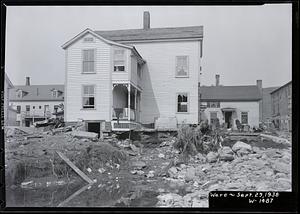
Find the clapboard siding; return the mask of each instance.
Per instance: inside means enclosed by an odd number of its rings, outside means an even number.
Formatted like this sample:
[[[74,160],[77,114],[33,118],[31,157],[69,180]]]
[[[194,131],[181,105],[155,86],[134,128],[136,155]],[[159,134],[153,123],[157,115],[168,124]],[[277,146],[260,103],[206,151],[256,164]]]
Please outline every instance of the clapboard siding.
[[[112,89],[111,88],[111,52],[112,50],[110,45],[94,37],[95,41],[90,43],[83,42],[83,38],[78,40],[67,48],[66,63],[66,95],[65,99],[67,104],[66,106],[65,121],[70,122],[77,121],[78,119],[89,120],[110,120],[111,96]],[[96,50],[96,55],[95,66],[96,74],[82,74],[82,50],[92,48]],[[82,85],[95,85],[95,109],[91,110],[82,109]],[[90,34],[85,36],[91,36]]]
[[[225,119],[224,114],[221,109],[224,108],[234,108],[235,110],[232,115],[233,123],[233,127],[236,128],[236,123],[234,121],[238,119],[241,123],[241,112],[248,112],[248,123],[251,127],[260,125],[259,124],[259,102],[257,101],[251,101],[247,102],[243,101],[245,102],[220,102],[220,108],[207,108],[204,110],[204,114],[202,118],[203,120],[208,119],[206,120],[210,121],[210,113],[212,112],[216,112],[219,119],[220,124],[225,123]],[[202,104],[206,104],[206,102],[202,102]]]
[[[172,117],[176,116],[178,123],[186,122],[187,123],[198,123],[198,79],[200,64],[200,41],[182,41],[180,42],[169,42],[147,43],[137,43],[133,44],[141,55],[147,62],[143,68],[142,86],[143,85],[141,108],[142,114],[142,123],[153,123],[155,117]],[[176,57],[182,55],[189,55],[189,78],[175,78],[175,61]],[[176,113],[176,93],[180,92],[185,92],[189,93],[189,113]]]

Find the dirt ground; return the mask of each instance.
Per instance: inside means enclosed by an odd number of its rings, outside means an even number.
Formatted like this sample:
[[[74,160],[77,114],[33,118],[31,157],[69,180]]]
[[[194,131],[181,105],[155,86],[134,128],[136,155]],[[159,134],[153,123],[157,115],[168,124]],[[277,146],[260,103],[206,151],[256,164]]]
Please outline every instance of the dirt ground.
[[[208,207],[208,192],[215,190],[264,191],[291,191],[291,145],[278,144],[268,140],[263,140],[258,137],[235,136],[224,140],[223,147],[217,152],[205,155],[200,153],[189,158],[186,163],[180,163],[173,166],[164,173],[161,173],[170,162],[180,156],[179,151],[172,147],[177,138],[172,134],[164,134],[160,136],[150,136],[136,140],[120,139],[112,137],[102,141],[94,141],[87,139],[79,139],[71,136],[70,132],[63,132],[52,135],[41,130],[36,132],[41,138],[26,139],[26,135],[16,134],[6,138],[5,147],[5,158],[6,184],[11,205],[28,206],[85,206],[126,206],[191,207]],[[68,198],[77,190],[86,185],[80,177],[57,155],[56,151],[62,152],[80,169],[90,178],[94,181],[93,185],[74,197]],[[235,145],[238,140],[250,145],[251,149],[242,149],[236,150]],[[66,190],[61,187],[68,184],[72,185]],[[27,203],[23,201],[27,191]]]

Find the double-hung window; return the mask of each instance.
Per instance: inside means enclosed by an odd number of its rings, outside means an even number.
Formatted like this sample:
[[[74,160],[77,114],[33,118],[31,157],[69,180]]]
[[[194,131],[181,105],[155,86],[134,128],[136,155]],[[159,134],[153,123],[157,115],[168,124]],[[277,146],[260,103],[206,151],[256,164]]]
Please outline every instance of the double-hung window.
[[[188,77],[188,56],[176,56],[176,77]]]
[[[181,93],[177,94],[177,112],[188,112],[188,94],[186,93]]]
[[[86,85],[84,86],[83,87],[83,95],[82,99],[83,109],[94,109],[95,107],[95,89],[94,85]]]
[[[17,113],[20,114],[21,112],[21,106],[18,105],[17,108]]]
[[[218,117],[217,116],[217,112],[210,112],[210,124],[216,124]]]
[[[248,124],[248,112],[241,112],[241,123],[244,124]]]
[[[95,49],[85,49],[85,51],[84,49],[82,53],[83,55],[83,59],[82,70],[83,68],[82,72],[85,73],[95,73]]]
[[[121,70],[121,72],[125,71],[125,50],[119,49],[115,49],[114,52],[114,71],[116,72],[120,72]]]

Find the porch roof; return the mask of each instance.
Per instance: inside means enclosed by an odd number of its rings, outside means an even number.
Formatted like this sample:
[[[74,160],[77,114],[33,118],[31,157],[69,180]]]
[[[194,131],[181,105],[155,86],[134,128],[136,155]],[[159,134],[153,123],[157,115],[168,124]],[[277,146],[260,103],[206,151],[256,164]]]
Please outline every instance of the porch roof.
[[[221,108],[221,111],[226,112],[231,112],[236,111],[236,108],[226,107],[225,108]]]

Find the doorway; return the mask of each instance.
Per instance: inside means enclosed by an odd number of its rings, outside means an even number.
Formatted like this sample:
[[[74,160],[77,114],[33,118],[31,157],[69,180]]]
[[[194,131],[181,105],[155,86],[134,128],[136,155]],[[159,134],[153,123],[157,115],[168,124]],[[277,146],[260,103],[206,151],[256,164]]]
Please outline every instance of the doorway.
[[[25,127],[30,127],[30,121],[29,120],[25,120]]]
[[[100,126],[101,128],[100,124],[102,123],[98,122],[89,122],[87,125],[87,131],[89,132],[93,132],[98,134],[99,137],[100,135]]]
[[[227,124],[227,128],[231,128],[232,126],[232,112],[225,112],[225,123]]]

